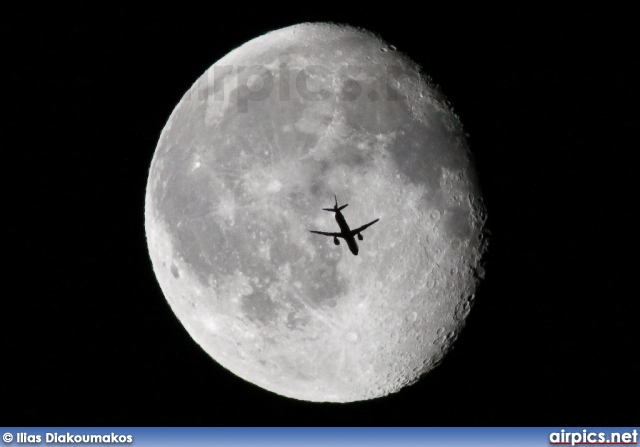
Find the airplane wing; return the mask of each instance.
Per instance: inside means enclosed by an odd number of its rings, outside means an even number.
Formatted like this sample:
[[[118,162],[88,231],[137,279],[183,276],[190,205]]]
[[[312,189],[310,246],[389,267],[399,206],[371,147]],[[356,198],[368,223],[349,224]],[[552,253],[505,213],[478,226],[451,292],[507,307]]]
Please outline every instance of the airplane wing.
[[[379,221],[379,218],[373,221],[366,224],[356,229],[352,230],[351,231],[351,235],[355,235],[361,232],[378,221]]]
[[[308,230],[311,232],[317,234],[334,237],[343,237],[341,233],[322,232],[320,231]]]

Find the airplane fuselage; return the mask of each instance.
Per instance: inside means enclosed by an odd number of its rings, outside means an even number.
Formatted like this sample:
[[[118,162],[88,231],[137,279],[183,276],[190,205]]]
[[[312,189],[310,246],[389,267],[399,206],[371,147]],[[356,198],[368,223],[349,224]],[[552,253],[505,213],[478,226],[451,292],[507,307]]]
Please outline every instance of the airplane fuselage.
[[[343,235],[342,237],[346,242],[351,252],[355,255],[357,255],[359,250],[355,237],[351,234],[351,230],[341,212],[337,211],[335,214],[335,219],[338,224]]]

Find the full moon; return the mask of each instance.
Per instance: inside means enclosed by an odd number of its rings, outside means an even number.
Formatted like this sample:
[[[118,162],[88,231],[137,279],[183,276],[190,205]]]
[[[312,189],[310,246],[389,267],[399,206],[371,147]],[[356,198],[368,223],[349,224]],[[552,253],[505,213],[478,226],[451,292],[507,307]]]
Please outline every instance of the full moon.
[[[321,402],[348,402],[376,398],[401,390],[437,365],[455,340],[467,318],[481,273],[486,213],[462,125],[443,95],[418,64],[371,32],[346,26],[320,23],[296,25],[264,34],[233,50],[208,69],[183,96],[164,127],[151,164],[145,197],[145,228],[152,265],[167,302],[193,339],[218,363],[241,378],[274,393],[296,399]],[[340,232],[333,213],[322,210],[333,207],[336,194],[339,205],[350,204],[341,211],[352,230],[379,217],[379,221],[362,232],[357,257],[344,244],[335,245],[333,239],[309,231]]]

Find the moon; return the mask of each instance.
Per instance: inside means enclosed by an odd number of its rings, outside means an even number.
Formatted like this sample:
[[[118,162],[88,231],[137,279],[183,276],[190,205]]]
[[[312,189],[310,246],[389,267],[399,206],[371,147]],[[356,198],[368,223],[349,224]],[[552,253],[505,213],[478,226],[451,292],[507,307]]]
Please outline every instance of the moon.
[[[216,362],[245,380],[274,393],[294,399],[321,402],[350,402],[375,398],[399,391],[438,365],[464,325],[481,277],[486,215],[475,170],[460,121],[441,92],[414,61],[372,33],[346,26],[309,22],[273,31],[247,42],[220,59],[200,77],[177,104],[161,134],[149,171],[145,202],[145,232],[154,272],[170,307],[191,336]],[[352,229],[378,218],[378,222],[363,232],[357,257],[343,244],[336,246],[332,238],[310,233],[309,229],[339,232],[334,215],[321,209],[334,206],[334,193],[347,208],[341,211]]]

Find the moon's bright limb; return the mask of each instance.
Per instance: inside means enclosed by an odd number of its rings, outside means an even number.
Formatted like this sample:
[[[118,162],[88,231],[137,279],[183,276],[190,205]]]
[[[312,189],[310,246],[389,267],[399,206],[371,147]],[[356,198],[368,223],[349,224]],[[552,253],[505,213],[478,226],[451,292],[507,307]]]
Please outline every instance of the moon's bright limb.
[[[331,24],[303,24],[271,32],[242,45],[212,66],[181,99],[163,130],[151,165],[146,194],[145,222],[150,254],[158,281],[175,314],[198,344],[220,364],[244,379],[280,395],[311,401],[349,402],[383,396],[413,382],[436,365],[456,337],[470,309],[484,245],[482,238],[485,214],[460,122],[436,89],[413,62],[369,32]],[[308,229],[338,230],[332,214],[321,210],[332,205],[334,195],[350,206],[342,212],[353,228],[377,217],[381,220],[365,232],[358,256],[353,256],[344,245],[335,246],[332,239],[311,234]]]

